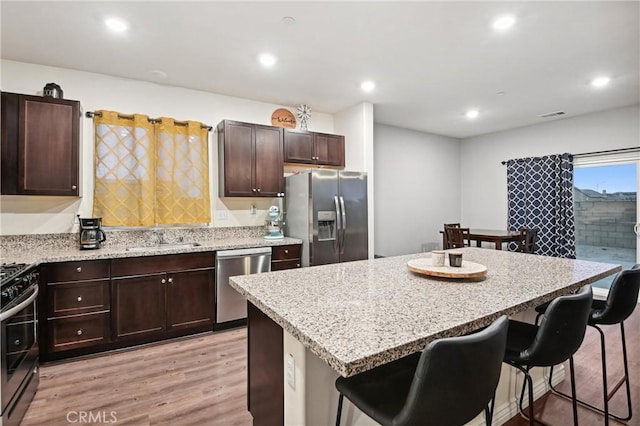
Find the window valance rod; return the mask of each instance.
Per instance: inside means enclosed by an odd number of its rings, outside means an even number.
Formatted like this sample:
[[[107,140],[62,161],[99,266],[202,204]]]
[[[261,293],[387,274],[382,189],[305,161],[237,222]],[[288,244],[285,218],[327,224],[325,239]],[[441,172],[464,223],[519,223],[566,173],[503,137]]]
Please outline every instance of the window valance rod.
[[[102,112],[87,111],[85,114],[86,117],[91,118],[95,116],[102,116]],[[118,118],[129,119],[133,119],[135,116],[131,115],[118,114]],[[161,123],[161,119],[152,118],[148,118],[148,121],[152,123]],[[185,126],[189,123],[182,121],[174,121],[175,124]],[[201,128],[206,129],[209,131],[213,130],[212,126],[205,125],[201,125]]]
[[[591,156],[597,155],[610,154],[620,153],[633,152],[640,152],[640,147],[632,147],[630,148],[625,148],[610,150],[598,151],[576,154],[574,154],[573,157],[576,158]],[[501,164],[506,165],[508,161],[502,161]]]

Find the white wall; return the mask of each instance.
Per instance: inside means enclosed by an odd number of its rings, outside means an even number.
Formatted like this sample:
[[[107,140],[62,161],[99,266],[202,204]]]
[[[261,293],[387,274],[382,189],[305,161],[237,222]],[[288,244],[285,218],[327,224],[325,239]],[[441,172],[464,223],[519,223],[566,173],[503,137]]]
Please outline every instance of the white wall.
[[[222,119],[228,119],[270,125],[271,112],[283,106],[181,88],[66,69],[2,60],[1,64],[2,72],[0,86],[3,91],[30,94],[41,94],[45,83],[54,82],[62,87],[66,99],[79,100],[84,111],[107,109],[129,114],[140,113],[153,117],[168,116],[181,120],[196,120],[215,127]],[[0,234],[53,233],[74,231],[73,222],[77,213],[84,217],[91,216],[93,192],[93,164],[94,144],[92,120],[83,117],[82,125],[81,168],[82,180],[81,184],[82,198],[58,197],[0,197]],[[213,130],[210,134],[210,182],[213,213],[212,218],[215,226],[240,226],[263,225],[269,205],[279,200],[256,198],[217,198],[217,134]],[[333,116],[314,111],[308,123],[309,130],[334,133]],[[216,220],[216,211],[227,211],[227,219]],[[250,207],[253,203],[258,208],[257,215],[250,215]],[[347,139],[347,145],[353,141]]]
[[[460,218],[460,143],[458,139],[384,125],[375,124],[374,160],[376,177],[375,194],[375,254],[387,256],[414,253],[422,250],[425,243],[427,251],[441,244],[440,232],[443,223],[458,222]]]
[[[374,222],[375,218],[374,199],[374,119],[373,104],[364,102],[338,113],[334,117],[334,131],[345,136],[345,170],[367,172],[368,233],[369,237],[368,244],[369,258],[373,258],[375,243],[375,233]]]
[[[461,222],[470,227],[490,229],[507,229],[507,205],[506,166],[501,165],[501,161],[518,158],[562,153],[566,152],[574,154],[640,146],[640,111],[636,105],[520,128],[461,140]]]

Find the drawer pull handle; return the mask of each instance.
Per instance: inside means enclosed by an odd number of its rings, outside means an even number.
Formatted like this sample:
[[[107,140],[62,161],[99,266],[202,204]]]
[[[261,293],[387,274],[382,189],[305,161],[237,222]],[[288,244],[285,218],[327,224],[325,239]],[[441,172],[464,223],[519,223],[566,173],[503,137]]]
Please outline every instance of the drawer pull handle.
[[[82,329],[78,329],[77,331],[77,335],[80,336],[84,333],[83,332]]]
[[[77,189],[77,186],[76,185],[72,185],[71,189],[73,190]]]
[[[21,339],[17,339],[14,341],[14,345],[16,346],[20,346],[21,341],[19,340]]]
[[[173,283],[173,278],[171,277],[172,278],[168,278],[168,282],[171,283]]]
[[[161,283],[165,284],[166,283],[166,279],[163,278],[161,281]]]
[[[296,265],[296,267],[300,267],[301,266],[298,262]]]
[[[284,252],[286,254],[290,253],[289,252],[288,249],[285,249]]]
[[[78,296],[77,299],[78,302],[82,302],[83,298],[82,300],[82,296]]]
[[[82,272],[82,267],[77,267],[76,270],[78,273]]]

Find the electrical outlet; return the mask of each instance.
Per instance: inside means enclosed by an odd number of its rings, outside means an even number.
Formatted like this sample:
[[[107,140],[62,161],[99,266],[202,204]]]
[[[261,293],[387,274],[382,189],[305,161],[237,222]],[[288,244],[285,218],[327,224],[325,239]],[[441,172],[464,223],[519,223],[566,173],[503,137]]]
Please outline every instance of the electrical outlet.
[[[287,382],[290,387],[295,390],[295,360],[292,354],[288,354],[287,358],[286,359],[286,371],[285,373]]]
[[[257,210],[255,205],[251,205],[250,208],[250,214],[252,215],[256,215]]]
[[[225,210],[219,210],[217,211],[216,212],[216,219],[219,220],[227,220],[227,211]]]

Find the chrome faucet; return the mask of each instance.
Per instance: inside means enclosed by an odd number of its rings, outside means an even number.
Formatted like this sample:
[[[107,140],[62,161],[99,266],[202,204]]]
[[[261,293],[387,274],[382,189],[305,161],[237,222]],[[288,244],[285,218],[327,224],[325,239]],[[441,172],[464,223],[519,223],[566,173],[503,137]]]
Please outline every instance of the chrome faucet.
[[[156,244],[159,245],[168,244],[168,243],[165,238],[164,230],[158,229],[154,230],[153,229],[153,234],[156,240]]]

